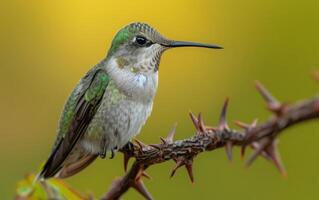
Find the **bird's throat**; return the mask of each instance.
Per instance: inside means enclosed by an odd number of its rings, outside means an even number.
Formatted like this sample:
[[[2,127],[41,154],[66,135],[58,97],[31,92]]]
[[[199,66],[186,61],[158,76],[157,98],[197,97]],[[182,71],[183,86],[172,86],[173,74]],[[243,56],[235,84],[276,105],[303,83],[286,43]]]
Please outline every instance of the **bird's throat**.
[[[128,63],[124,60],[116,58],[111,58],[107,64],[106,68],[111,78],[117,86],[119,90],[129,97],[133,99],[141,101],[146,102],[152,101],[157,89],[158,81],[158,72],[151,71],[151,73],[147,71],[143,71],[140,67],[135,67],[132,65],[122,65],[122,63]]]

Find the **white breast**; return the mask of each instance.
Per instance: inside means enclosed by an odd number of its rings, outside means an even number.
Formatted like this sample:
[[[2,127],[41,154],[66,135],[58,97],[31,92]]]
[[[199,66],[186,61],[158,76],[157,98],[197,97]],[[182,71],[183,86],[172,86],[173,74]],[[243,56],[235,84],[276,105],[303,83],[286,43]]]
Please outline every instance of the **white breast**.
[[[120,132],[120,137],[118,137],[118,145],[119,147],[123,146],[136,135],[140,133],[142,127],[143,127],[151,113],[153,103],[151,102],[147,104],[138,103],[134,102],[124,102],[126,103],[133,104],[130,106],[132,113],[131,111],[129,116],[130,120],[130,123],[127,132]]]
[[[147,79],[146,75],[142,74],[136,74],[133,81],[136,86],[141,88],[145,87],[147,83]]]
[[[157,89],[158,83],[158,72],[147,73],[139,72],[133,72],[122,67],[121,69],[118,65],[115,58],[111,58],[107,65],[106,69],[111,77],[115,82],[118,86],[120,90],[128,96],[135,100],[147,103],[154,100],[153,99]]]

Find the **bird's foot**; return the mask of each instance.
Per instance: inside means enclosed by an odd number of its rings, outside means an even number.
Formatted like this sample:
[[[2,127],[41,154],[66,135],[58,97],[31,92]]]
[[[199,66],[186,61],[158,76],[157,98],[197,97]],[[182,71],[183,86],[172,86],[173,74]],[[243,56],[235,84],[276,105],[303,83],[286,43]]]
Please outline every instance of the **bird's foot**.
[[[134,145],[130,140],[127,144],[122,147],[121,151],[128,152],[132,152],[134,149]]]
[[[115,155],[115,151],[119,150],[118,149],[118,148],[116,145],[115,147],[111,149],[111,154],[110,159],[113,159]]]
[[[124,155],[123,159],[124,157],[124,170],[127,171],[127,168],[129,160],[133,155],[134,151],[134,144],[130,141],[124,145],[120,150],[123,154]]]
[[[100,158],[104,159],[106,156],[107,150],[105,149],[107,148],[103,149],[104,150],[99,153]],[[117,147],[113,147],[115,148],[111,149],[111,154],[110,159],[113,159],[115,155],[115,151],[117,150]]]
[[[99,153],[100,158],[104,159],[106,156],[106,149],[103,149],[103,151]]]
[[[106,156],[107,151],[106,140],[104,137],[101,143],[101,152],[99,152],[99,154],[100,158],[104,159]]]

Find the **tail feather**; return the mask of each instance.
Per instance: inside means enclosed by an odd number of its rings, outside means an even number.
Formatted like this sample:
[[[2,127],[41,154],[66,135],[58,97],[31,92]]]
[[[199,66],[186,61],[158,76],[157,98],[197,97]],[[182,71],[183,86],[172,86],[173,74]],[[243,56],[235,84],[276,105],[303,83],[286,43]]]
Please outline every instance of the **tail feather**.
[[[46,179],[53,177],[64,179],[74,175],[81,171],[91,164],[98,156],[98,154],[88,154],[73,162],[60,167],[59,169],[50,173],[50,172],[45,170],[46,168],[44,167],[42,171],[36,175],[36,176],[33,182],[42,181],[43,181]],[[49,163],[50,158],[47,163],[45,164]]]
[[[61,167],[58,167],[53,170],[52,169],[53,162],[57,152],[63,141],[64,140],[60,140],[60,141],[57,145],[57,146],[53,151],[48,159],[44,165],[40,173],[36,176],[36,180],[41,180],[46,179],[52,177],[59,171]]]
[[[80,159],[75,162],[72,163],[64,166],[57,174],[56,177],[59,178],[67,178],[74,175],[79,172],[81,171],[91,164],[98,156],[97,154],[87,154]]]
[[[42,170],[36,177],[35,181],[39,181],[53,177],[60,178],[66,178],[71,176],[79,172],[85,168],[95,160],[98,156],[98,154],[91,154],[82,150],[79,151],[76,146],[63,160],[65,160],[60,164],[57,163],[56,159],[56,155],[59,148],[62,142],[60,142],[55,150],[54,150],[45,164]]]

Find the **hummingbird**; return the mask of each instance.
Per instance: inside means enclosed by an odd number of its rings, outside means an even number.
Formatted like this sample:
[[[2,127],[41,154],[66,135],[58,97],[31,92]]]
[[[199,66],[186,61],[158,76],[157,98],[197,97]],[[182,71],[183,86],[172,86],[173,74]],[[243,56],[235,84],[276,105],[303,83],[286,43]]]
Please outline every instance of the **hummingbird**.
[[[114,152],[130,144],[131,139],[138,134],[150,115],[152,110],[154,97],[158,87],[158,77],[159,65],[162,53],[168,49],[180,47],[199,47],[217,49],[222,49],[222,46],[192,42],[171,40],[166,38],[153,28],[147,24],[143,23],[131,23],[123,28],[115,35],[110,48],[105,58],[87,72],[85,76],[81,78],[67,100],[61,115],[58,126],[56,139],[49,157],[37,177],[37,180],[43,180],[53,177],[62,178],[66,178],[76,174],[84,169],[99,157],[105,158],[106,154],[110,152],[114,155]]]

